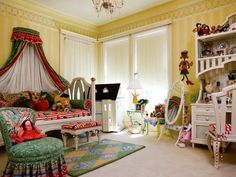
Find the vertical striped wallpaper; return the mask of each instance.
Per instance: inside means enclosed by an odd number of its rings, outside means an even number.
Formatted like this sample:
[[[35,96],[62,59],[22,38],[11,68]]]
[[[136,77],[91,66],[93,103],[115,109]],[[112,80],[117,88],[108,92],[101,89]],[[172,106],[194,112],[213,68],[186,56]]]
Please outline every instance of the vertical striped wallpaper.
[[[222,24],[225,20],[227,16],[231,14],[236,13],[236,6],[230,4],[214,8],[210,8],[206,11],[193,14],[179,18],[173,19],[172,26],[172,76],[173,80],[180,79],[181,77],[179,73],[178,66],[180,59],[180,54],[182,50],[189,50],[189,59],[194,61],[194,65],[190,70],[189,78],[196,84],[193,86],[191,86],[191,90],[197,91],[199,88],[199,83],[195,77],[195,43],[194,34],[192,30],[197,22],[208,24],[209,26]],[[59,56],[60,52],[59,41],[59,29],[40,24],[37,24],[32,21],[27,20],[16,16],[5,14],[0,14],[0,28],[1,26],[0,35],[0,66],[2,66],[10,54],[11,50],[11,43],[10,38],[12,31],[13,27],[19,26],[31,28],[40,32],[40,35],[43,41],[43,45],[44,51],[49,62],[54,69],[59,73]],[[97,53],[97,58],[99,58],[101,48],[98,44]],[[101,64],[98,60],[97,67],[99,70]],[[98,71],[98,73],[102,71]]]
[[[188,50],[188,52],[189,60],[194,62],[194,66],[189,69],[190,74],[188,75],[190,79],[191,80],[195,83],[194,86],[190,86],[188,89],[194,92],[198,90],[199,88],[199,81],[196,79],[195,74],[196,73],[195,66],[196,68],[195,61],[195,36],[193,32],[192,31],[195,27],[196,23],[198,22],[209,25],[209,27],[215,25],[215,26],[223,24],[228,16],[232,14],[236,13],[236,6],[228,5],[230,6],[224,6],[206,11],[203,13],[199,12],[198,14],[190,15],[183,18],[175,19],[173,19],[172,28],[172,64],[173,62],[172,71],[173,69],[172,75],[173,80],[180,79],[183,77],[178,73],[180,73],[178,67],[180,60],[180,55],[182,50]]]

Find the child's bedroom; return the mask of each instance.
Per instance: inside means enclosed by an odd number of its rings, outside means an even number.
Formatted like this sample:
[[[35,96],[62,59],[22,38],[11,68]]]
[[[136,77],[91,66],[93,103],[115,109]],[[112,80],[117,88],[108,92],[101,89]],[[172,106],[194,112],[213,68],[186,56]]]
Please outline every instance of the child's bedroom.
[[[69,0],[0,0],[0,171],[0,176],[5,177],[69,177],[95,177],[202,177],[236,177],[236,92],[236,0]]]

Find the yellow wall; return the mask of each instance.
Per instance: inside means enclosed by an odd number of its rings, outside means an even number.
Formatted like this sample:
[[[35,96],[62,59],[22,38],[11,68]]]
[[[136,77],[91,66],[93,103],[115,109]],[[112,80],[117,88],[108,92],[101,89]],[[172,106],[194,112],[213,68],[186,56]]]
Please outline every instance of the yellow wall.
[[[230,14],[236,13],[236,0],[226,0],[222,1],[218,0],[173,0],[173,1],[133,15],[98,27],[98,38],[105,38],[110,36],[114,36],[120,33],[131,33],[136,29],[140,28],[160,22],[167,20],[171,20],[172,34],[172,65],[172,75],[173,81],[182,78],[179,73],[178,66],[179,62],[180,54],[182,50],[189,50],[189,59],[194,61],[194,65],[190,70],[189,78],[194,82],[194,86],[190,86],[186,89],[190,90],[190,95],[192,92],[196,94],[199,89],[199,83],[195,76],[195,43],[194,34],[192,31],[195,26],[197,22],[204,23],[210,26],[222,24]]]
[[[47,26],[42,26],[28,22],[28,21],[21,20],[15,17],[4,16],[0,16],[0,24],[1,28],[0,33],[0,44],[1,48],[0,53],[0,65],[3,65],[6,60],[10,54],[11,50],[11,43],[10,39],[12,32],[13,27],[21,26],[24,27],[30,28],[36,30],[40,32],[40,35],[44,43],[43,44],[44,51],[49,62],[53,68],[57,71],[58,71],[59,67],[59,46],[58,48],[59,42],[59,30],[51,28],[45,27]]]
[[[167,3],[130,16],[98,27],[80,22],[61,15],[30,4],[22,0],[0,0],[0,47],[0,67],[5,62],[10,53],[11,47],[10,36],[12,32],[12,28],[16,26],[28,27],[39,31],[42,39],[44,41],[43,45],[45,53],[52,67],[58,72],[59,70],[59,58],[60,54],[59,37],[59,30],[64,29],[75,32],[95,38],[111,37],[118,34],[127,33],[141,27],[148,26],[166,20],[172,20],[172,70],[173,80],[181,78],[179,74],[178,67],[180,52],[185,49],[189,51],[189,58],[195,62],[195,56],[194,35],[192,30],[197,22],[208,24],[209,26],[221,24],[225,21],[225,18],[231,14],[236,13],[236,0],[174,0]],[[199,88],[199,84],[195,77],[195,64],[190,70],[189,78],[196,84],[189,89],[195,93]]]
[[[97,37],[96,27],[95,26],[76,21],[63,16],[52,12],[40,7],[34,6],[21,0],[0,0],[0,47],[1,45],[0,54],[0,67],[3,65],[9,56],[11,51],[11,43],[10,39],[12,32],[13,27],[22,27],[31,28],[40,32],[40,35],[43,41],[43,46],[45,54],[50,64],[55,70],[57,72],[59,72],[60,50],[60,29],[65,29],[70,31],[75,32],[95,38]]]

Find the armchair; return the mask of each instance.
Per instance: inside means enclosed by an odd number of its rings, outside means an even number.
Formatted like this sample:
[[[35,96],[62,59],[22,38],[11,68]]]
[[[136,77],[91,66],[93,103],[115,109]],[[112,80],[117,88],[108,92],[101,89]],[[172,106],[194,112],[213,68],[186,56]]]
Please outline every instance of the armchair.
[[[28,141],[18,144],[13,141],[10,136],[12,131],[16,131],[19,127],[24,119],[31,119],[32,122],[35,123],[35,113],[32,109],[26,108],[6,107],[0,109],[0,128],[4,141],[6,150],[8,157],[8,162],[2,176],[4,177],[9,176],[36,176],[40,177],[51,176],[59,176],[61,177],[66,176],[67,172],[66,164],[64,158],[64,151],[62,141],[56,138],[50,137],[34,140]]]

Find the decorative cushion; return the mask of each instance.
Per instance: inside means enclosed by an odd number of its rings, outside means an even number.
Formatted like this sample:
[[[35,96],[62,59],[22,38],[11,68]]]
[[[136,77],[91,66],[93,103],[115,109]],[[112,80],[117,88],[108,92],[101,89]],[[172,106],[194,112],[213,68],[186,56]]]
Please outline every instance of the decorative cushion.
[[[31,98],[35,103],[39,100],[40,96],[40,93],[38,92],[30,92],[31,96]]]
[[[35,102],[33,100],[24,98],[23,97],[18,99],[14,102],[14,107],[24,107],[28,108],[35,109]]]
[[[216,124],[214,123],[212,124],[210,124],[208,128],[209,129],[209,133],[210,132],[215,135],[216,135]],[[232,128],[231,124],[225,124],[225,130],[224,134],[231,134],[232,132]]]
[[[39,111],[45,111],[49,109],[49,103],[47,99],[39,99],[36,104],[35,107],[36,110]]]
[[[83,100],[80,99],[76,100],[70,100],[70,105],[71,103],[72,108],[76,109],[80,108],[81,109],[91,109],[92,104],[90,100]]]
[[[94,127],[99,125],[98,124],[96,121],[81,121],[79,122],[70,122],[63,125],[62,124],[62,129],[70,129],[77,130],[82,129]]]
[[[79,108],[83,109],[84,107],[84,100],[77,99],[79,100],[70,100],[70,105],[71,103],[72,108],[77,109]]]
[[[61,140],[56,138],[51,137],[48,137],[40,139],[24,142],[19,144],[14,145],[10,150],[9,155],[9,160],[11,160],[13,162],[18,162],[22,163],[27,162],[27,163],[32,162],[41,161],[45,160],[58,156],[64,152],[63,148],[63,144]]]

